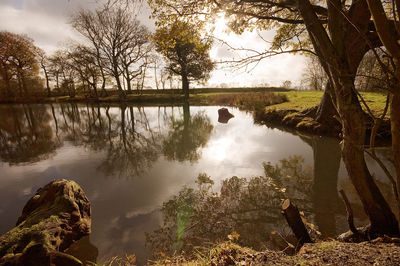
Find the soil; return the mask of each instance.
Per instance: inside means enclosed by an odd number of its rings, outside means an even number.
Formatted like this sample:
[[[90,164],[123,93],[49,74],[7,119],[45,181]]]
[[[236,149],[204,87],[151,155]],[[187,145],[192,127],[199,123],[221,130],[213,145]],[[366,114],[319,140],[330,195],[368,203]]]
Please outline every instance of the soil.
[[[268,250],[259,252],[246,248],[240,247],[230,242],[224,243],[219,245],[209,252],[210,256],[206,258],[194,260],[186,260],[182,257],[177,257],[165,259],[157,262],[156,265],[400,265],[400,245],[397,239],[393,241],[387,241],[387,239],[381,238],[371,242],[353,243],[345,243],[334,240],[310,244],[305,244],[295,256],[289,256],[282,252],[277,252]]]

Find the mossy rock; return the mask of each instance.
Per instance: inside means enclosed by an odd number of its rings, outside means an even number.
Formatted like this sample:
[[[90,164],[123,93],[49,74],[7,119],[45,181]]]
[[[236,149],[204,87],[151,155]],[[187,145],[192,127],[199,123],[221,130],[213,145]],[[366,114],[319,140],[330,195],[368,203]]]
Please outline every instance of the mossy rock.
[[[80,265],[80,261],[69,255],[62,252],[68,248],[73,242],[90,233],[91,227],[91,210],[89,201],[83,191],[77,183],[73,181],[63,179],[53,181],[44,187],[38,190],[34,196],[28,201],[23,210],[21,215],[18,219],[16,227],[0,237],[0,265],[26,265],[27,259],[34,265],[49,265],[48,263],[59,261],[56,265],[64,265],[60,262],[66,260],[68,265]],[[33,251],[35,254],[34,259],[30,259]]]

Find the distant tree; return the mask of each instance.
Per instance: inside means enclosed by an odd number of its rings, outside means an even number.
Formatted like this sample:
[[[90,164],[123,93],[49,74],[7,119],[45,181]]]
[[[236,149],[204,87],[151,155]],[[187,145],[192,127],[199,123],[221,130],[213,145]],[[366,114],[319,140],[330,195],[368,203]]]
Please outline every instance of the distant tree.
[[[380,49],[376,49],[376,51],[370,51],[366,53],[357,71],[357,75],[355,83],[357,89],[363,91],[379,91],[386,90],[390,91],[390,80],[388,77],[388,72],[387,74],[381,65],[383,63],[384,67],[388,69],[393,70],[393,68],[390,62],[390,58],[386,55],[386,51]]]
[[[63,51],[57,51],[49,58],[50,66],[50,73],[51,77],[55,80],[55,87],[57,91],[60,91],[60,80],[62,80],[62,74],[64,71],[65,65],[64,63],[66,59],[62,52]]]
[[[289,80],[285,80],[284,82],[283,80],[281,87],[286,88],[291,88],[292,84],[293,83]]]
[[[19,96],[29,95],[29,83],[32,84],[32,80],[39,79],[39,68],[36,55],[37,47],[33,44],[33,40],[26,36],[4,31],[0,31],[0,69],[1,77],[6,97],[7,96],[11,96],[15,94],[12,90],[14,87],[18,88]]]
[[[73,62],[71,62],[71,58],[69,52],[66,50],[58,50],[49,58],[50,64],[50,71],[51,75],[55,78],[56,83],[56,87],[58,91],[71,97],[74,97],[76,92],[75,89],[75,81],[77,74],[76,68],[73,66]]]
[[[319,61],[318,57],[312,55],[308,57],[307,58],[305,68],[303,71],[303,76],[301,81],[302,85],[306,87],[306,89],[317,90],[323,90],[325,86],[328,81],[328,77]]]
[[[182,82],[182,87],[186,100],[189,96],[189,86],[190,80],[205,80],[209,78],[209,73],[214,69],[214,64],[210,58],[209,53],[211,46],[211,39],[202,37],[200,31],[197,26],[183,21],[176,20],[170,24],[160,25],[153,36],[153,40],[156,46],[156,50],[165,56],[168,62],[166,69],[173,75],[181,76]]]
[[[124,99],[125,95],[123,91],[124,83],[130,93],[132,81],[139,77],[142,81],[142,75],[144,70],[147,66],[147,57],[151,49],[147,28],[143,26],[127,8],[120,6],[109,6],[107,5],[93,12],[82,10],[72,18],[72,24],[74,28],[90,41],[91,46],[93,46],[95,58],[103,79],[102,89],[105,85],[105,71],[114,77],[120,97]]]
[[[97,60],[95,51],[88,47],[80,45],[78,45],[71,48],[68,52],[68,59],[69,66],[77,72],[79,80],[82,85],[83,91],[87,87],[89,94],[93,94],[94,98],[98,98],[98,83],[102,76],[101,72],[97,66]]]
[[[355,88],[361,91],[371,91],[379,89],[387,89],[388,85],[387,78],[382,68],[381,68],[374,52],[371,50],[365,54],[357,70],[357,75],[355,81]],[[328,77],[318,59],[318,57],[312,55],[307,58],[305,68],[303,72],[302,85],[311,90],[323,90],[328,82]],[[388,60],[383,51],[377,50],[375,53],[379,55],[381,62],[385,62],[385,66],[390,67]]]
[[[36,52],[38,59],[39,62],[45,76],[45,78],[47,94],[50,98],[51,95],[51,89],[49,83],[50,80],[49,71],[50,62],[44,50],[37,48]]]

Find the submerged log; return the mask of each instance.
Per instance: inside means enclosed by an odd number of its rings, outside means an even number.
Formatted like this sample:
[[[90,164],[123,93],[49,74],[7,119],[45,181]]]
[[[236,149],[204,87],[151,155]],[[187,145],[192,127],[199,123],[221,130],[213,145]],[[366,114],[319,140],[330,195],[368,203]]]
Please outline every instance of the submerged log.
[[[91,210],[89,201],[83,191],[78,184],[73,181],[63,179],[53,181],[37,191],[35,195],[29,200],[23,209],[22,213],[17,222],[17,226],[5,234],[0,237],[0,265],[83,265],[80,261],[74,257],[63,252],[75,241],[90,233],[91,227]]]
[[[300,216],[300,214],[296,206],[288,199],[287,199],[283,202],[282,207],[282,212],[285,217],[288,224],[292,230],[296,237],[298,241],[300,246],[301,246],[306,243],[311,243],[313,242]]]

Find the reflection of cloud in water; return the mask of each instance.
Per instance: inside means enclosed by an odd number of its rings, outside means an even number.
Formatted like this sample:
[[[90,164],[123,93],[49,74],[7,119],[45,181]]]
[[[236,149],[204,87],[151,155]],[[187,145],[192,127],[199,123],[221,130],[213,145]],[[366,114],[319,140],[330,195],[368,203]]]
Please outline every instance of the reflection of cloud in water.
[[[0,210],[2,218],[0,222],[0,234],[13,227],[25,203],[34,192],[54,178],[71,178],[78,182],[83,188],[92,204],[93,222],[90,242],[99,249],[99,259],[135,252],[139,260],[145,257],[146,250],[144,246],[145,232],[152,232],[161,222],[159,210],[163,203],[179,192],[183,186],[193,187],[197,174],[205,172],[215,180],[215,189],[220,189],[221,180],[234,176],[245,177],[263,175],[262,162],[277,163],[280,159],[295,155],[304,157],[306,165],[313,165],[313,153],[311,147],[297,136],[264,126],[254,125],[251,115],[232,108],[229,110],[236,117],[227,124],[218,124],[218,107],[190,107],[191,118],[204,111],[213,126],[209,140],[204,147],[197,148],[201,157],[195,162],[191,163],[184,160],[180,162],[167,160],[160,151],[157,158],[150,164],[146,170],[125,178],[120,178],[112,171],[108,173],[99,170],[99,166],[107,157],[107,150],[103,150],[108,143],[108,120],[105,115],[105,109],[101,109],[103,129],[98,123],[94,128],[85,123],[85,115],[81,115],[79,125],[76,121],[74,130],[63,132],[67,126],[59,116],[59,137],[68,134],[71,138],[56,149],[53,156],[29,165],[15,166],[0,163]],[[177,119],[183,116],[182,108],[151,107],[139,110],[135,106],[134,113],[137,133],[144,134],[150,129],[162,135],[168,133],[172,112]],[[112,140],[116,143],[122,139],[120,133],[121,125],[117,122],[121,115],[119,108],[111,107],[109,113],[111,118]],[[126,134],[129,134],[131,118],[130,108],[126,108]],[[347,175],[342,165],[339,176]],[[96,145],[97,138],[103,141]],[[60,108],[56,106],[57,113]],[[73,123],[68,123],[70,128]]]
[[[210,141],[207,146],[203,151],[203,157],[216,161],[221,161],[225,160],[228,156],[229,155],[227,154],[232,152],[231,148],[233,140],[227,137],[223,137],[225,138]]]

